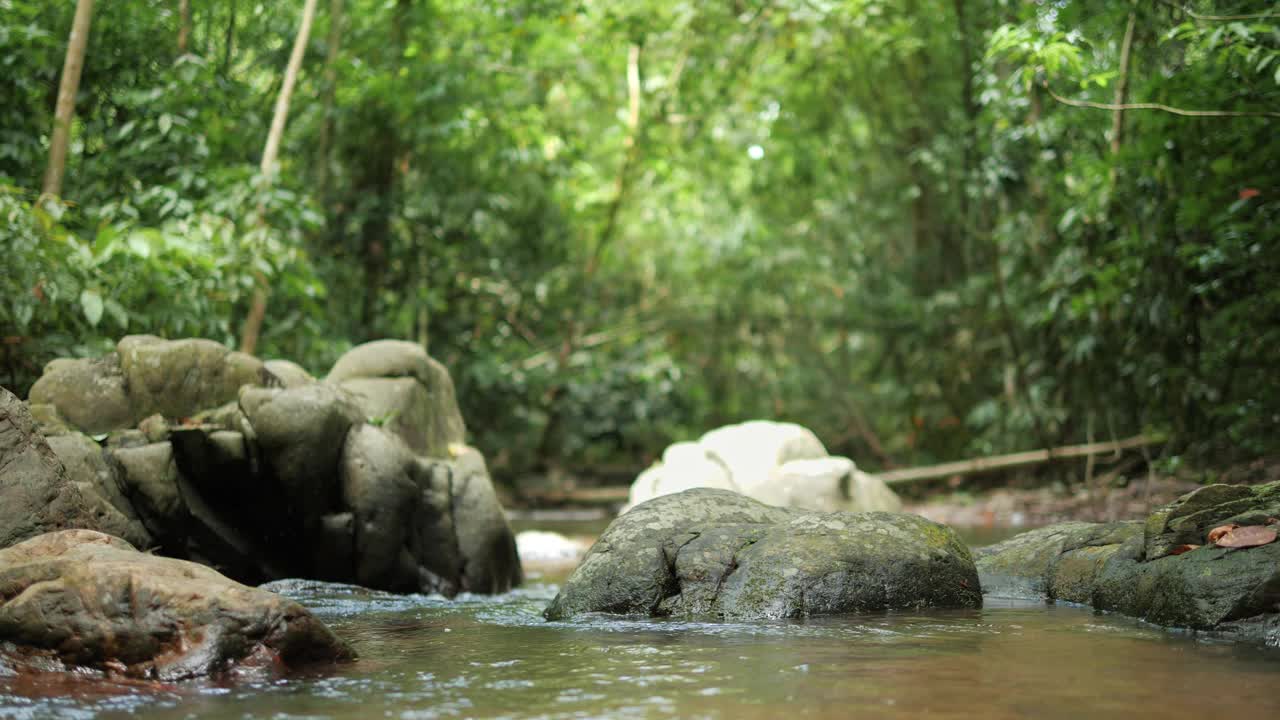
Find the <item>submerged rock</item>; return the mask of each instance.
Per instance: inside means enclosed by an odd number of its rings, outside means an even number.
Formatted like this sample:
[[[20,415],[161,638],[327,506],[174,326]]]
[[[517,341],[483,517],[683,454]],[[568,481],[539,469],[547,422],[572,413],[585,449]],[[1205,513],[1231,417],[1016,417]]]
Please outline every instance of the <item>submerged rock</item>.
[[[914,515],[877,512],[855,513],[815,513],[769,506],[736,493],[709,489],[695,489],[645,502],[615,520],[591,549],[544,614],[551,620],[566,619],[583,612],[689,616],[708,615],[737,619],[775,619],[905,608],[962,608],[982,605],[978,576],[970,554],[952,530]]]
[[[1234,549],[1214,546],[1207,538],[1209,530],[1224,524],[1257,525],[1280,515],[1280,482],[1253,487],[1217,485],[1202,487],[1153,512],[1145,521],[1103,524],[1067,523],[1031,531],[976,552],[984,592],[997,596],[1055,599],[1092,605],[1095,609],[1119,612],[1165,626],[1224,631],[1241,637],[1280,642],[1280,542],[1249,548]]]
[[[699,487],[732,490],[768,504],[816,511],[901,511],[901,500],[880,479],[858,470],[851,459],[830,456],[814,434],[800,425],[757,420],[723,427],[708,432],[696,442],[679,442],[668,447],[660,462],[642,472],[631,486],[629,505],[633,506],[657,497]]]
[[[354,658],[353,651],[301,605],[272,593],[240,585],[208,568],[193,563],[141,553],[123,540],[87,530],[69,530],[41,535],[0,551],[0,638],[14,645],[19,655],[46,654],[67,665],[122,672],[129,676],[174,679],[206,675],[246,665],[291,667],[312,662],[328,662]]]
[[[165,341],[148,335],[121,339],[116,352],[101,361],[54,362],[39,383],[41,428],[15,397],[0,398],[0,464],[9,469],[0,480],[0,547],[52,529],[86,528],[111,533],[168,556],[199,561],[247,584],[294,577],[353,583],[399,592],[503,592],[523,578],[514,541],[481,454],[463,444],[465,432],[447,371],[415,344],[384,340],[355,348],[339,360],[327,381],[316,381],[291,362],[261,362],[206,340]],[[106,434],[105,447],[76,428]],[[77,396],[100,406],[81,413]]]

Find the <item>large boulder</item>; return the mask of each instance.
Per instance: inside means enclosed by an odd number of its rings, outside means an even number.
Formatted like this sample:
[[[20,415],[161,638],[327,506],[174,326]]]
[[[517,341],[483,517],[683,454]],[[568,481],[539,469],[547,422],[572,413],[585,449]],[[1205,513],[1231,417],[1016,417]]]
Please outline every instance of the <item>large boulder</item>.
[[[1207,539],[1209,531],[1223,524],[1259,525],[1280,516],[1280,482],[1253,487],[1216,485],[1203,487],[1152,513],[1145,521],[1102,524],[1066,523],[1025,533],[975,553],[984,591],[992,595],[1069,601],[1092,605],[1095,609],[1119,612],[1161,625],[1220,631],[1270,642],[1280,641],[1280,542],[1245,548],[1218,547]]]
[[[660,461],[640,474],[631,487],[628,508],[664,495],[699,487],[733,490],[767,504],[818,511],[874,511],[901,512],[902,502],[882,480],[859,470],[849,458],[829,456],[823,445],[810,430],[795,424],[756,420],[714,429],[695,442],[679,442],[668,447]]]
[[[41,535],[0,551],[0,637],[11,643],[19,662],[36,658],[51,659],[67,666],[87,667],[138,677],[177,679],[211,674],[245,665],[276,667],[352,659],[355,653],[303,607],[273,593],[240,585],[208,568],[188,562],[145,554],[118,538],[86,530],[69,530]]]
[[[50,447],[63,464],[67,477],[77,488],[95,516],[94,527],[101,531],[124,539],[137,547],[148,548],[154,544],[152,537],[142,522],[126,493],[127,488],[123,475],[123,468],[113,455],[88,436],[77,432],[67,432],[45,438]]]
[[[710,616],[735,619],[778,619],[902,608],[970,608],[982,606],[978,575],[968,550],[951,529],[913,515],[877,512],[855,513],[814,513],[765,505],[735,492],[697,488],[645,502],[615,520],[583,559],[544,614],[554,621],[589,612],[667,616]]]
[[[502,592],[519,583],[522,577],[513,537],[480,452],[463,445],[464,429],[447,372],[418,346],[386,340],[355,348],[338,361],[327,382],[317,382],[294,364],[276,360],[266,365],[206,340],[165,341],[145,335],[123,339],[105,362],[52,363],[38,428],[22,403],[11,397],[0,420],[0,462],[14,467],[0,479],[0,538],[8,544],[55,529],[88,528],[111,533],[168,556],[197,561],[247,584],[296,577],[362,584],[381,589],[409,592]],[[119,387],[126,409],[109,422],[75,416],[75,382],[98,383],[103,376]],[[107,428],[105,446],[76,428]],[[100,367],[102,377],[71,373]]]
[[[87,495],[67,476],[65,466],[40,432],[26,406],[12,394],[0,387],[0,547],[5,547],[49,531],[72,527],[121,531],[106,499]]]
[[[293,524],[312,530],[325,510],[330,507],[337,496],[338,467],[348,431],[363,420],[359,411],[343,393],[328,385],[319,383],[288,389],[264,388],[245,388],[240,396],[240,405],[269,472],[281,487],[290,504],[278,509]]]
[[[364,344],[345,353],[335,364],[326,378],[327,382],[342,386],[350,391],[366,416],[382,423],[404,440],[414,451],[433,457],[446,457],[449,445],[465,441],[465,426],[457,404],[453,382],[444,366],[429,356],[421,345],[399,340],[382,340]]]
[[[31,404],[51,404],[69,423],[85,433],[96,434],[137,426],[143,419],[156,414],[174,418],[186,418],[200,411],[235,399],[242,384],[258,386],[278,383],[257,358],[231,350],[217,342],[202,339],[164,340],[153,335],[126,336],[118,342],[116,352],[94,359],[58,359],[51,362],[31,389],[29,397]]]
[[[46,404],[54,407],[67,422],[86,433],[97,434],[132,425],[135,419],[126,390],[118,355],[113,353],[101,358],[87,359],[55,359],[46,365],[43,373],[30,390],[29,399],[32,404]]]

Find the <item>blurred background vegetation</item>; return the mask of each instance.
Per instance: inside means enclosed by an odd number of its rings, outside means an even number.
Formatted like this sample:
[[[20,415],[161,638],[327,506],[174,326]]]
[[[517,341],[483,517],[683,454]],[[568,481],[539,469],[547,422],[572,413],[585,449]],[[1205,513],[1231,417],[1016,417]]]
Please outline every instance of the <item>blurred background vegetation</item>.
[[[278,177],[265,184],[257,168],[304,3],[245,0],[101,1],[94,10],[61,195],[39,197],[75,2],[0,0],[0,383],[22,395],[52,357],[103,353],[123,333],[208,337],[236,345],[259,277],[271,287],[258,354],[294,359],[319,375],[349,346],[382,336],[418,340],[451,369],[471,432],[501,478],[636,471],[671,441],[752,416],[798,421],[869,470],[1153,432],[1168,434],[1172,454],[1222,463],[1274,452],[1280,442],[1280,15],[1263,1],[873,0],[594,1],[321,0],[283,137]]]

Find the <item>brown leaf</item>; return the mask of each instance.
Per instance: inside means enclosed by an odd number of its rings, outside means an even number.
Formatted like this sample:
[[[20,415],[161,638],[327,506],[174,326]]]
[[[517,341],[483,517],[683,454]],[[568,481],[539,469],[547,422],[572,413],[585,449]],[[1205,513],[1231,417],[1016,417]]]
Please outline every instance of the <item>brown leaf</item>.
[[[1216,544],[1221,537],[1240,526],[1233,523],[1216,527],[1208,533],[1208,542]]]
[[[1191,544],[1184,544],[1172,548],[1169,552],[1170,555],[1180,555],[1197,549],[1201,547],[1201,545]]]
[[[1268,544],[1277,540],[1277,531],[1272,527],[1257,525],[1233,528],[1219,538],[1215,542],[1219,547],[1238,548],[1254,547]]]
[[[1274,525],[1280,523],[1280,519],[1273,517],[1268,517],[1264,522],[1265,525]]]

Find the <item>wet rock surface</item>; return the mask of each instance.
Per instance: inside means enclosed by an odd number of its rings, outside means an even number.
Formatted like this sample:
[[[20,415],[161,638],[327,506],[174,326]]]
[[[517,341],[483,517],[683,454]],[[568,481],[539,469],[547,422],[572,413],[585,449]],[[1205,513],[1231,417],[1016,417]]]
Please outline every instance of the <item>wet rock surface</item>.
[[[968,608],[981,606],[980,584],[970,553],[951,529],[916,516],[881,512],[849,513],[818,513],[768,506],[731,491],[695,489],[643,502],[613,522],[584,558],[544,614],[553,621],[588,612],[666,616],[714,616],[732,619],[777,619],[906,608]]]
[[[31,392],[39,421],[11,394],[0,399],[0,462],[7,469],[0,481],[0,548],[50,530],[80,528],[103,531],[168,556],[201,562],[247,584],[295,576],[358,584],[400,592],[502,592],[521,582],[521,572],[513,537],[480,453],[464,445],[465,431],[447,371],[416,345],[384,340],[355,348],[340,359],[326,380],[316,381],[294,364],[282,361],[261,362],[206,340],[166,341],[146,335],[121,339],[114,354],[98,360],[54,361]]]
[[[1246,639],[1280,643],[1280,542],[1245,548],[1218,547],[1207,539],[1211,529],[1225,524],[1256,525],[1280,515],[1280,481],[1254,487],[1213,485],[1198,489],[1153,512],[1143,521],[1104,524],[1065,523],[1035,530],[975,552],[984,592],[995,596],[1054,599],[1092,605],[1095,609],[1119,612],[1162,625],[1224,632]]]
[[[238,584],[203,565],[141,553],[123,540],[89,530],[69,530],[44,534],[0,551],[0,651],[20,665],[86,667],[134,677],[176,679],[207,675],[247,666],[263,666],[275,669],[354,658],[353,651],[299,604],[276,594]]]

